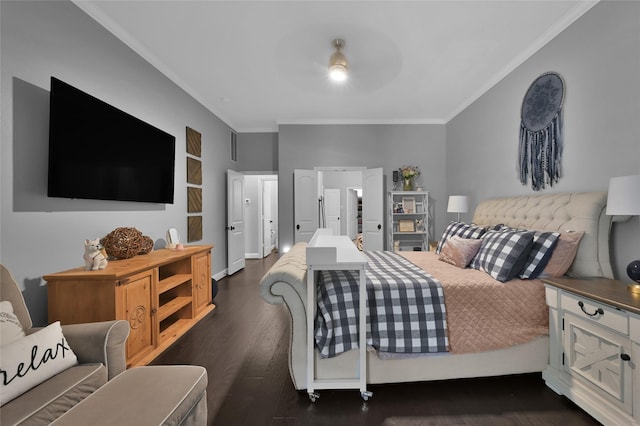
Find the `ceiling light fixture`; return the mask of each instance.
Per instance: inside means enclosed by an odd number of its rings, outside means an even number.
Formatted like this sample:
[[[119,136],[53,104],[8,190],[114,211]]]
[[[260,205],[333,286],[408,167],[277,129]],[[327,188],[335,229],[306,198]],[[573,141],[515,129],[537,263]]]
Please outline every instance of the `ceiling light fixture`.
[[[329,74],[332,80],[340,82],[346,80],[347,76],[348,69],[347,60],[345,56],[342,52],[345,44],[344,40],[340,39],[334,39],[332,44],[336,50],[331,56],[329,62]]]

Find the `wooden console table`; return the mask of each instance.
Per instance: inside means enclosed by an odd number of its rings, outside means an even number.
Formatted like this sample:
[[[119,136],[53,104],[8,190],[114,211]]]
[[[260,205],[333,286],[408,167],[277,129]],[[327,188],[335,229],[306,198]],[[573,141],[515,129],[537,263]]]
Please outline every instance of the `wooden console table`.
[[[211,245],[186,246],[184,250],[160,249],[128,259],[110,261],[105,270],[87,271],[82,267],[44,276],[48,290],[48,322],[60,321],[63,325],[121,319],[129,322],[131,331],[127,343],[127,367],[146,365],[166,349],[215,307],[212,303],[211,276]]]

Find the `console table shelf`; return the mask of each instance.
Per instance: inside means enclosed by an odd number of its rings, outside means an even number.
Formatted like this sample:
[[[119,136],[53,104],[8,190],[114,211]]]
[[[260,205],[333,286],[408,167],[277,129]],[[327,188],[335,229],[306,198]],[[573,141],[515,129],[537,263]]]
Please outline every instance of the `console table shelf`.
[[[82,267],[43,276],[47,282],[49,322],[59,321],[64,324],[105,321],[119,319],[129,321],[130,335],[127,341],[127,366],[145,365],[154,359],[213,309],[211,287],[211,252],[213,245],[188,246],[183,250],[162,249],[128,259],[110,261],[105,270],[87,271]]]
[[[159,281],[158,291],[160,295],[174,288],[191,280],[191,274],[178,274],[165,279]]]
[[[192,303],[191,297],[176,297],[161,305],[158,309],[158,321],[162,321],[164,320],[184,307]]]

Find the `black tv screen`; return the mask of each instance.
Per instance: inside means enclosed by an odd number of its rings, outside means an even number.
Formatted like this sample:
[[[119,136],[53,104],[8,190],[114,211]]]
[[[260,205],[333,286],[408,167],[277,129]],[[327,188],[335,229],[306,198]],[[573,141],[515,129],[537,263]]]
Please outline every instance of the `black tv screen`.
[[[175,137],[96,98],[58,79],[51,77],[49,141],[48,196],[53,197],[146,202],[159,203],[174,203]]]

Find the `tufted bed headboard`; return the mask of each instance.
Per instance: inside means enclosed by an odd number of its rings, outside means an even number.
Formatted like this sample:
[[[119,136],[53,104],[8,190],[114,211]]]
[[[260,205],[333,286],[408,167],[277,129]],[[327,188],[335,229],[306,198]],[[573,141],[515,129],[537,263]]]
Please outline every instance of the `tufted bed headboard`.
[[[568,272],[571,276],[600,276],[613,278],[609,249],[609,234],[611,226],[611,216],[606,215],[607,192],[586,192],[584,193],[565,193],[522,196],[487,200],[479,203],[474,213],[473,222],[479,225],[487,225],[504,224],[514,228],[565,232],[572,231],[585,233],[580,243],[576,257]]]

